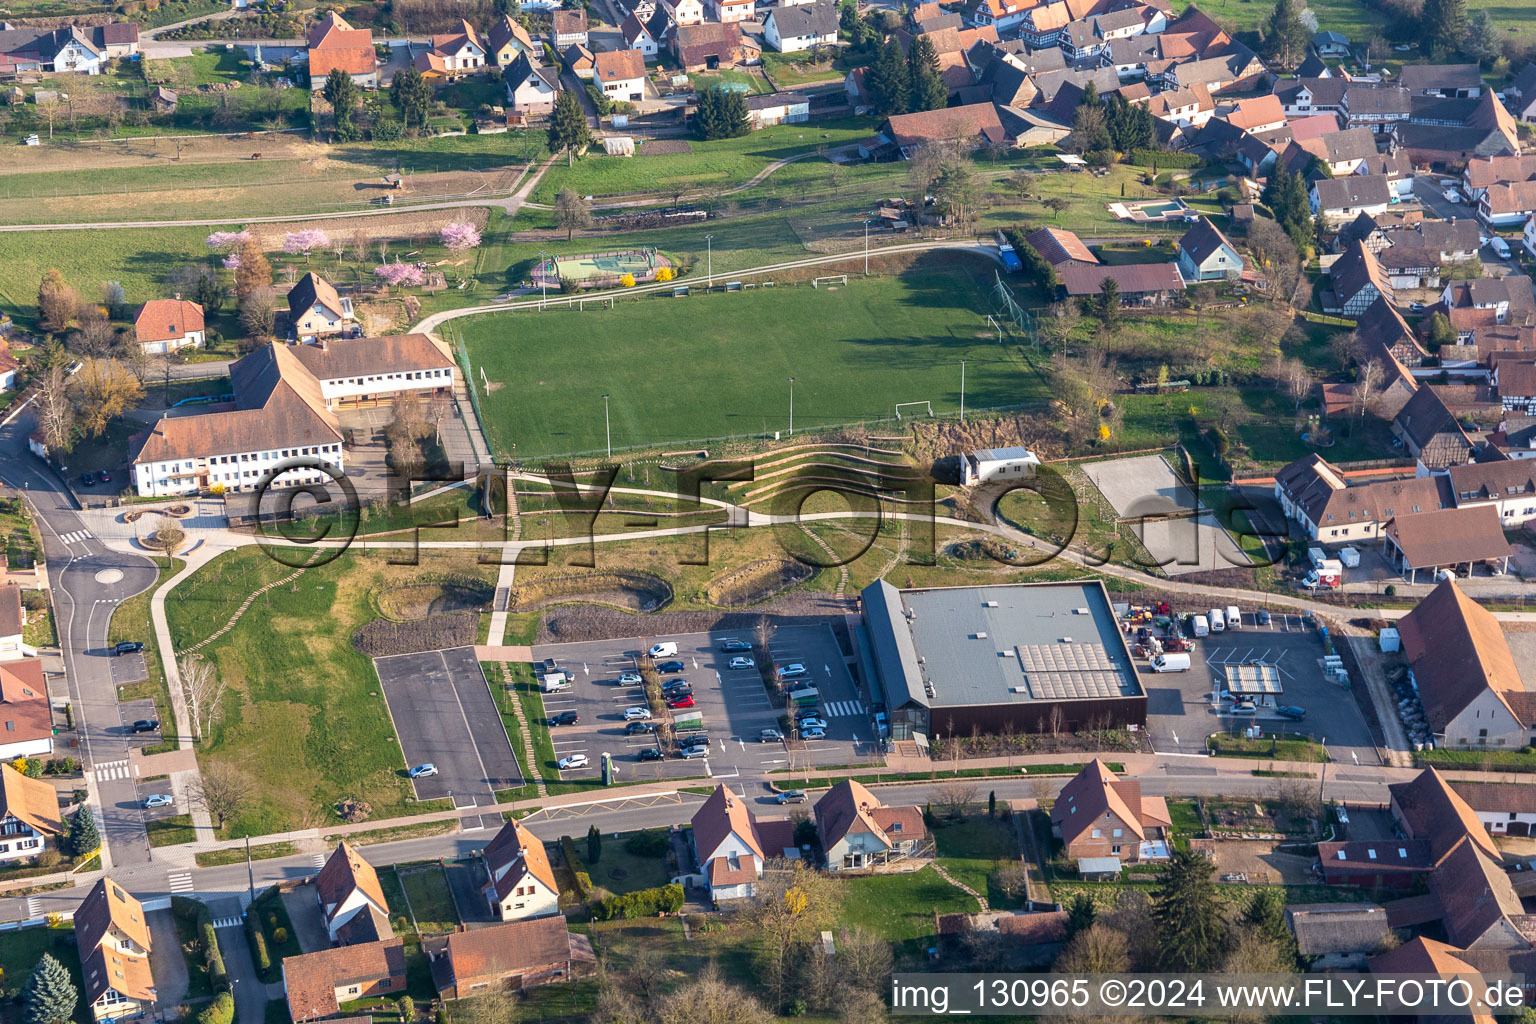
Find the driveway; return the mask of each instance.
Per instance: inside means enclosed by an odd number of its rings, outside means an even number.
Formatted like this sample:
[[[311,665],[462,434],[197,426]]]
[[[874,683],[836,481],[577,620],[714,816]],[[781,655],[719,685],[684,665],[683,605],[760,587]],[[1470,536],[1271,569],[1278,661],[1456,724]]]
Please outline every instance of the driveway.
[[[172,912],[167,909],[148,912],[146,917],[150,930],[152,945],[150,957],[158,1002],[164,1007],[176,1007],[185,1000],[189,982],[188,968],[182,954]]]
[[[308,883],[282,895],[282,899],[289,916],[297,940],[303,952],[307,953],[330,948],[332,944],[325,927],[321,910],[314,886]]]
[[[471,929],[487,927],[500,921],[492,916],[489,904],[481,891],[488,881],[483,859],[475,859],[445,862],[444,869],[459,917],[464,925]]]

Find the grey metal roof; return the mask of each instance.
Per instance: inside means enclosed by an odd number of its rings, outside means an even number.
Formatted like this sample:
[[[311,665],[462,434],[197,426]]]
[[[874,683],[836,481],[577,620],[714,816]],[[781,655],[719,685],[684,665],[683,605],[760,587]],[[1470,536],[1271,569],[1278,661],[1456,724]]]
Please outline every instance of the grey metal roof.
[[[1072,583],[1022,584],[899,591],[882,581],[865,589],[865,614],[891,701],[899,705],[903,688],[918,703],[931,707],[1006,704],[1036,701],[1102,699],[1139,696],[1142,692],[1103,585],[1095,580]]]
[[[980,460],[995,461],[1005,461],[1019,459],[1028,459],[1035,458],[1030,450],[1023,447],[1014,446],[1010,447],[974,450],[971,454]]]

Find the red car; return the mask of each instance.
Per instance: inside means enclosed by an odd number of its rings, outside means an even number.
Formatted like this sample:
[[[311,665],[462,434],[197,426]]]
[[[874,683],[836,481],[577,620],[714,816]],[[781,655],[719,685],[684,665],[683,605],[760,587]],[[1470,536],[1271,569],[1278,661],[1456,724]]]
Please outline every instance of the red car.
[[[674,709],[690,708],[694,706],[695,702],[693,696],[689,695],[684,695],[668,701],[668,707]]]

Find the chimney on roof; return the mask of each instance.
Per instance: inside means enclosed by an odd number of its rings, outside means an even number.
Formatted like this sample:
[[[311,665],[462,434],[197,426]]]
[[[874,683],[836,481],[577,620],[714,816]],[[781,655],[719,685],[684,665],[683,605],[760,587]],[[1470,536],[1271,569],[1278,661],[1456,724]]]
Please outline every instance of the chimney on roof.
[[[181,299],[181,293],[177,292],[176,294],[175,292],[175,299],[178,301],[182,300]]]

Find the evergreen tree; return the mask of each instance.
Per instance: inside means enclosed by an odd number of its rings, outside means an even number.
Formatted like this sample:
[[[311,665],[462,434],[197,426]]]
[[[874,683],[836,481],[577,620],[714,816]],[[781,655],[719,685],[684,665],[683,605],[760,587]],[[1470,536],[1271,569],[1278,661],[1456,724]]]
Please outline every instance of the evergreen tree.
[[[723,137],[730,138],[745,137],[751,130],[751,123],[744,92],[730,90],[723,93],[721,111],[725,133]]]
[[[1268,208],[1275,219],[1286,231],[1298,248],[1314,246],[1315,242],[1311,213],[1305,180],[1300,173],[1293,173],[1277,166],[1272,172],[1261,197],[1262,204]]]
[[[590,827],[586,838],[587,844],[587,860],[589,865],[595,865],[600,861],[602,841],[601,832],[595,824]]]
[[[1502,55],[1502,36],[1487,10],[1480,10],[1472,14],[1469,21],[1467,35],[1463,50],[1467,57],[1474,59],[1481,63],[1491,64]]]
[[[1082,95],[1079,101],[1079,106],[1097,106],[1100,102],[1100,97],[1095,83],[1090,80],[1083,89]]]
[[[1310,35],[1302,18],[1304,7],[1302,0],[1276,0],[1275,6],[1265,27],[1263,46],[1263,55],[1267,61],[1285,70],[1293,70],[1305,57],[1306,49]]]
[[[1106,329],[1111,330],[1118,325],[1120,317],[1120,301],[1118,285],[1114,278],[1106,276],[1101,282],[1098,294],[1094,302],[1094,312]]]
[[[413,66],[400,71],[396,71],[391,81],[390,92],[390,101],[401,113],[403,123],[407,126],[424,127],[429,114],[432,94],[431,87],[419,70]]]
[[[94,815],[90,807],[86,805],[81,807],[71,819],[69,834],[70,849],[76,857],[83,857],[100,847],[100,835]]]
[[[905,113],[909,110],[910,89],[907,63],[896,40],[893,36],[881,50],[875,61],[868,69],[865,79],[871,106],[878,115],[884,116]]]
[[[333,68],[328,75],[323,91],[324,98],[331,104],[338,137],[345,141],[355,136],[354,117],[354,109],[358,101],[360,90],[349,74],[339,68]]]
[[[711,87],[698,93],[696,107],[692,123],[693,132],[696,137],[706,141],[721,137],[720,90]]]
[[[914,38],[910,48],[907,73],[910,92],[909,108],[912,112],[940,109],[946,106],[948,101],[948,90],[941,77],[937,53],[931,40],[926,34]]]
[[[65,967],[50,954],[44,953],[36,964],[22,990],[24,1024],[67,1024],[72,1018],[78,1002],[78,994]]]
[[[698,103],[693,123],[695,137],[705,141],[745,136],[751,129],[744,94],[731,90],[725,90],[717,86],[698,93]]]
[[[1294,967],[1298,954],[1295,937],[1285,922],[1285,897],[1282,889],[1268,888],[1256,891],[1244,915],[1244,922],[1254,927],[1263,938],[1273,945],[1277,952]]]
[[[569,90],[562,90],[557,97],[547,132],[547,146],[552,153],[567,152],[568,166],[572,166],[576,152],[591,144],[592,136],[585,113],[575,93]]]
[[[1070,939],[1093,925],[1096,914],[1096,907],[1091,897],[1084,893],[1077,893],[1072,896],[1065,906],[1068,917],[1066,922],[1067,938]]]
[[[858,31],[859,21],[857,0],[844,0],[839,6],[839,29],[849,37],[850,41],[857,42],[856,36]]]
[[[1427,54],[1446,56],[1459,53],[1468,40],[1468,20],[1466,0],[1425,0],[1420,17],[1421,46]]]
[[[1227,931],[1212,879],[1214,867],[1206,857],[1186,851],[1175,851],[1152,895],[1151,915],[1159,927],[1161,969],[1171,972],[1200,972],[1214,970],[1224,957]]]
[[[1104,105],[1105,121],[1112,147],[1123,153],[1129,153],[1135,150],[1153,148],[1156,142],[1155,119],[1145,105],[1128,103],[1121,94],[1115,93]]]

